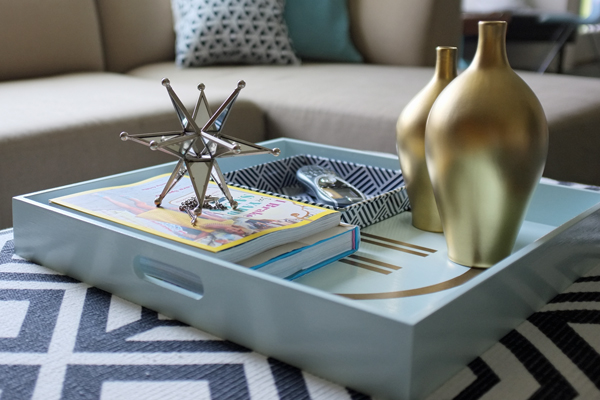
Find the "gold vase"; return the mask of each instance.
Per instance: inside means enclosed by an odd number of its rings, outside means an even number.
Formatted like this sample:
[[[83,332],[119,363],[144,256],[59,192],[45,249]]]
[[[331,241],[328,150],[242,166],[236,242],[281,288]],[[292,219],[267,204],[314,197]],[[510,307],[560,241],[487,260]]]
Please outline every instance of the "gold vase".
[[[510,67],[506,54],[505,40],[506,22],[479,22],[479,37],[477,51],[472,64],[439,95],[430,112],[426,130],[426,160],[447,243],[449,259],[461,265],[488,268],[511,253],[532,194],[542,174],[548,147],[548,130],[544,112],[535,94]]]
[[[457,76],[456,63],[458,50],[454,47],[440,47],[436,47],[436,66],[434,75],[427,85],[405,106],[398,119],[396,127],[397,149],[409,199],[411,204],[412,218],[412,224],[419,229],[435,232],[442,232],[442,227],[431,184],[425,157],[425,134],[426,122],[431,108],[439,94]]]

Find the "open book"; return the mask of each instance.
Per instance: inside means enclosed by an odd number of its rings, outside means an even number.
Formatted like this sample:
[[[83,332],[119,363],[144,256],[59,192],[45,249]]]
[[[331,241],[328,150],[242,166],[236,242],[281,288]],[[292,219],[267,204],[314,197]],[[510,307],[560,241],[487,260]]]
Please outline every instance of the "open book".
[[[194,195],[193,188],[187,176],[167,195],[160,208],[154,205],[154,200],[170,175],[166,174],[139,182],[122,186],[102,188],[52,199],[51,203],[72,209],[158,236],[196,247],[219,259],[235,262],[251,257],[264,251],[283,244],[294,242],[339,225],[340,221],[340,213],[335,211],[294,201],[234,187],[229,188],[239,205],[235,210],[228,206],[226,210],[204,210],[193,226],[188,214],[179,210],[180,204]],[[222,197],[222,193],[216,184],[210,182],[206,195]],[[219,199],[226,205],[226,198]]]

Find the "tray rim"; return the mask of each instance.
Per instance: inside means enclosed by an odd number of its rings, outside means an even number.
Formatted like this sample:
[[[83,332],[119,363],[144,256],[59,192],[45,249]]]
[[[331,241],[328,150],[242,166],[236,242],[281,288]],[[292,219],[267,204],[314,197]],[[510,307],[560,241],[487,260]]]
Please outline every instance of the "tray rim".
[[[389,328],[388,336],[394,333],[406,336],[406,343],[387,342],[393,344],[393,351],[406,356],[406,360],[398,360],[392,367],[399,375],[393,386],[383,385],[371,376],[374,382],[368,381],[368,377],[357,379],[351,373],[339,375],[336,371],[331,372],[325,369],[327,364],[322,366],[312,360],[281,348],[272,348],[259,340],[248,344],[246,338],[237,336],[235,332],[210,332],[227,339],[236,341],[269,355],[278,356],[284,361],[331,380],[366,392],[389,397],[404,397],[421,396],[431,391],[464,365],[458,365],[471,357],[481,354],[489,345],[496,342],[498,338],[490,336],[475,345],[461,356],[458,364],[449,366],[437,375],[425,377],[426,383],[420,378],[418,370],[423,362],[415,358],[416,346],[419,340],[415,332],[441,314],[476,287],[485,282],[494,282],[491,278],[505,273],[511,265],[542,245],[549,242],[564,231],[589,217],[600,209],[600,202],[571,218],[537,241],[516,252],[490,269],[461,285],[460,289],[445,297],[443,302],[439,303],[433,311],[412,321],[400,318],[357,301],[341,297],[334,294],[271,276],[191,251],[185,251],[161,238],[150,240],[137,232],[132,233],[125,229],[113,226],[104,227],[128,238],[150,242],[162,246],[169,251],[205,261],[214,265],[225,267],[224,275],[240,274],[248,281],[280,291],[284,290],[288,297],[309,300],[344,312],[344,314],[361,316],[368,320],[377,320],[379,324]],[[40,196],[58,190],[68,190],[84,184],[102,183],[107,177],[15,197],[12,203],[34,207],[36,211],[56,213],[82,223],[88,223],[89,215],[73,216],[73,210],[57,210],[55,206],[40,203],[29,197]],[[391,154],[342,149],[349,154],[359,153],[397,163],[397,158]],[[262,143],[263,145],[280,144],[285,145],[297,143],[328,149],[339,149],[332,146],[324,146],[288,139],[278,139]],[[170,168],[174,162],[135,171],[132,173],[154,173],[162,168]],[[523,314],[531,312],[532,305],[524,304],[518,315],[513,320],[513,326],[524,319]],[[21,247],[17,237],[21,237],[21,226],[14,226],[16,252]],[[556,186],[556,190],[588,191],[584,189]],[[131,177],[132,171],[110,176],[124,178]],[[207,330],[185,319],[175,316],[183,321]],[[110,288],[91,283],[100,288],[110,291]],[[94,221],[93,225],[107,225],[103,222]],[[557,291],[563,289],[552,286],[552,290]],[[121,293],[115,293],[125,298]]]

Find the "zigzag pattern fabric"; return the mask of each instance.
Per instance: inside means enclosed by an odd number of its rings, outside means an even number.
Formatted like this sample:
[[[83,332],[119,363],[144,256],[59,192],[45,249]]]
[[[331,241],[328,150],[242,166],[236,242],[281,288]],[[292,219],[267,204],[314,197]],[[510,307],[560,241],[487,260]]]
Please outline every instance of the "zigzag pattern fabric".
[[[322,157],[307,155],[298,155],[244,169],[234,171],[224,174],[228,184],[253,190],[268,194],[334,209],[334,207],[324,205],[313,201],[307,196],[291,196],[282,193],[290,192],[289,188],[301,188],[295,176],[297,170],[301,167],[307,165],[318,165],[333,170],[341,177],[351,183],[368,197],[368,200],[343,208],[342,222],[365,227],[410,209],[408,197],[405,190],[403,176],[399,171],[391,170]]]
[[[283,363],[158,314],[151,310],[128,302],[108,293],[14,256],[13,230],[0,231],[0,394],[7,399],[60,399],[105,398],[184,399],[191,398],[216,399],[285,399],[369,400],[368,396],[321,379]],[[600,267],[596,267],[556,297],[438,389],[428,399],[593,399],[600,399]]]
[[[293,50],[283,16],[283,0],[172,0],[172,7],[175,21],[176,41],[176,62],[179,66],[188,67],[216,64],[296,64],[300,62]]]
[[[596,267],[584,277],[579,279],[561,294],[557,296],[538,312],[533,314],[517,328],[505,336],[487,352],[470,363],[468,367],[441,387],[430,399],[454,398],[459,399],[497,398],[524,399],[600,399],[600,267]]]
[[[0,399],[74,400],[79,399],[214,399],[250,400],[281,399],[369,399],[364,395],[323,380],[272,358],[266,357],[234,343],[226,341],[76,280],[22,259],[15,255],[12,229],[0,231]]]

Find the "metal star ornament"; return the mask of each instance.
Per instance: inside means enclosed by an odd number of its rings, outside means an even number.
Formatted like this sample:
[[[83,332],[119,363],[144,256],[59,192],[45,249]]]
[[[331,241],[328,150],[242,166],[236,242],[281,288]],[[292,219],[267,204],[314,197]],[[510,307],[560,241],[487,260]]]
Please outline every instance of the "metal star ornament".
[[[155,201],[156,206],[160,206],[164,198],[187,172],[189,176],[199,205],[192,210],[195,215],[201,215],[204,200],[207,200],[205,194],[211,176],[233,208],[237,208],[237,203],[233,198],[226,184],[225,179],[217,163],[217,158],[257,154],[271,154],[277,157],[281,151],[277,148],[271,149],[230,136],[221,134],[232,107],[240,92],[245,86],[245,81],[239,81],[237,87],[213,115],[211,112],[204,91],[206,86],[201,83],[198,87],[200,94],[194,110],[191,115],[171,87],[169,79],[162,79],[162,85],[166,88],[182,127],[182,131],[134,134],[123,132],[119,136],[124,142],[129,140],[146,145],[152,150],[158,150],[172,155],[180,159],[162,191]]]

